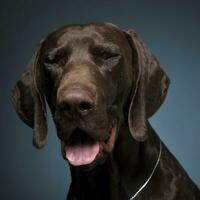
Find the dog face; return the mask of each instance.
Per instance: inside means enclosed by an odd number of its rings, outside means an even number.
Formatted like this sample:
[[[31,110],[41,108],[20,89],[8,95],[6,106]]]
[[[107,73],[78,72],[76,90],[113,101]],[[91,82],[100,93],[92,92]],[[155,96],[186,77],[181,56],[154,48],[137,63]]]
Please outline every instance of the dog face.
[[[74,26],[66,27],[49,35],[43,44],[39,60],[40,66],[44,68],[49,87],[46,93],[47,101],[51,108],[54,119],[57,129],[58,136],[61,140],[62,151],[63,157],[68,159],[70,163],[75,166],[89,165],[104,160],[106,154],[112,151],[116,137],[116,133],[122,120],[123,114],[123,108],[128,95],[130,93],[132,78],[131,67],[131,48],[123,32],[117,30],[110,26],[103,26],[91,25],[89,26]],[[115,37],[110,36],[115,35]]]
[[[112,152],[121,124],[125,125],[129,127],[130,132],[135,139],[140,141],[147,139],[146,128],[146,121],[159,107],[163,101],[169,84],[169,80],[156,59],[146,48],[134,32],[124,32],[117,27],[111,24],[90,24],[86,25],[76,25],[63,27],[48,35],[34,55],[32,61],[20,80],[17,83],[12,92],[12,99],[17,112],[24,122],[34,129],[34,143],[36,147],[41,147],[45,144],[47,132],[45,98],[51,110],[56,127],[58,136],[61,141],[62,156],[68,160],[71,165],[78,167],[91,168],[104,161],[108,154]]]

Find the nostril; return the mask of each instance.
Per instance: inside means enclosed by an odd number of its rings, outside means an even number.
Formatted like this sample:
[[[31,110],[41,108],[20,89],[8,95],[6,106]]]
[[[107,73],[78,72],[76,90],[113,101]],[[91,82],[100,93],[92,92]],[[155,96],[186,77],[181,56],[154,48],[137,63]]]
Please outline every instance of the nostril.
[[[61,103],[59,106],[59,110],[60,112],[69,111],[71,110],[71,108],[70,104],[69,104],[65,102]]]
[[[80,113],[84,113],[82,114],[86,113],[92,109],[93,107],[92,103],[85,101],[80,101],[82,102],[71,103],[71,104],[67,102],[63,102],[59,104],[59,108],[58,106],[60,112],[65,113],[71,112],[75,110],[74,109],[80,112]]]
[[[93,106],[90,102],[82,101],[84,102],[80,102],[79,106],[79,110],[82,112],[87,112],[93,108]]]
[[[69,88],[60,92],[57,99],[57,109],[64,114],[76,115],[79,114],[84,115],[86,114],[93,109],[94,105],[94,98],[92,94],[86,90],[82,89],[77,89]]]

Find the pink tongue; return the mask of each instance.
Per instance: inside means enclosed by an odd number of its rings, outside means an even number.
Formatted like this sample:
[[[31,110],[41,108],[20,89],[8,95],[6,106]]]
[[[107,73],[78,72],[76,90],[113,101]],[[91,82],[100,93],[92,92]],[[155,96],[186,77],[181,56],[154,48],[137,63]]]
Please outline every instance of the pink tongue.
[[[76,145],[74,146],[67,145],[65,148],[66,157],[71,164],[75,166],[85,165],[88,164],[92,163],[99,152],[100,147],[98,142],[97,142],[93,144]]]

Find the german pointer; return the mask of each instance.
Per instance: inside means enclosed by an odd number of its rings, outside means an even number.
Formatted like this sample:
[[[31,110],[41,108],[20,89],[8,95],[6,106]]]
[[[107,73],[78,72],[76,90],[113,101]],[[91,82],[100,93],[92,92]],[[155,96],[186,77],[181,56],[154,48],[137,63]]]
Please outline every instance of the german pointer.
[[[70,25],[61,28],[48,35],[40,44],[26,70],[12,91],[12,101],[19,117],[29,126],[33,129],[33,143],[38,148],[43,147],[47,140],[47,126],[45,101],[47,102],[51,110],[61,144],[62,156],[69,162],[72,180],[67,200],[127,200],[131,199],[150,200],[200,200],[200,191],[174,157],[159,138],[147,120],[159,109],[165,98],[170,81],[157,59],[151,53],[133,30],[124,31],[112,24],[106,23],[104,24]]]

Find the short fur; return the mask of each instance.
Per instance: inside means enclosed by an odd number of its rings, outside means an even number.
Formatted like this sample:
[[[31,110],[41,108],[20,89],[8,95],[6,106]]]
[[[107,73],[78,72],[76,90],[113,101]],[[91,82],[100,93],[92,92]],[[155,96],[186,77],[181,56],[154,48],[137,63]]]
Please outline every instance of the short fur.
[[[29,126],[33,129],[33,143],[38,148],[43,147],[47,140],[47,127],[45,98],[50,108],[56,125],[58,136],[61,141],[66,141],[79,129],[95,140],[104,141],[108,136],[109,128],[114,120],[117,125],[117,134],[112,151],[105,151],[100,159],[95,160],[91,167],[75,167],[70,165],[72,180],[67,200],[128,200],[140,188],[150,175],[158,157],[160,140],[148,121],[149,117],[153,115],[164,101],[170,81],[156,57],[151,53],[133,30],[124,31],[112,24],[106,23],[104,24],[70,25],[61,28],[48,35],[42,42],[34,54],[29,65],[12,91],[12,101],[19,117]],[[153,176],[148,184],[135,199],[152,200],[195,200],[200,199],[200,191],[164,144],[162,143],[163,148],[160,161]],[[66,94],[73,90],[77,90],[92,100],[90,112],[86,114],[69,111],[63,103]]]

